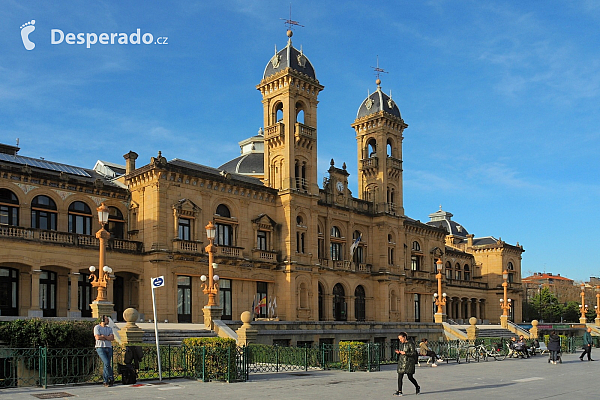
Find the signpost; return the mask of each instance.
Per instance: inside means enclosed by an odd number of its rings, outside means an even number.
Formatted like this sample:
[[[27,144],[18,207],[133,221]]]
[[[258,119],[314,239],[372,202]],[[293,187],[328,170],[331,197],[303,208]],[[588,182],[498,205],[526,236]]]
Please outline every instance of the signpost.
[[[155,337],[157,353],[157,357],[159,374],[159,379],[162,383],[161,357],[160,356],[159,341],[157,321],[157,313],[156,308],[155,295],[154,291],[156,288],[164,286],[164,276],[159,276],[161,277],[151,278],[153,308],[154,322]]]

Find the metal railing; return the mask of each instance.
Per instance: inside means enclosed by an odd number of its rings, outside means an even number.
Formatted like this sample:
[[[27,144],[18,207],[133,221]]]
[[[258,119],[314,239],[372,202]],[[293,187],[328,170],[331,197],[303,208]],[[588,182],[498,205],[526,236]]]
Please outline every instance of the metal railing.
[[[0,347],[0,388],[15,387],[38,386],[44,387],[78,383],[93,383],[102,382],[102,373],[103,365],[94,348],[10,348]],[[214,380],[231,382],[248,380],[245,357],[246,347],[229,348],[174,346],[160,346],[162,379],[181,378],[201,379],[205,381]],[[143,356],[137,371],[139,380],[159,379],[158,359],[155,345],[141,345]],[[125,347],[115,346],[112,360],[114,375],[117,382],[121,381],[117,366],[124,363]]]

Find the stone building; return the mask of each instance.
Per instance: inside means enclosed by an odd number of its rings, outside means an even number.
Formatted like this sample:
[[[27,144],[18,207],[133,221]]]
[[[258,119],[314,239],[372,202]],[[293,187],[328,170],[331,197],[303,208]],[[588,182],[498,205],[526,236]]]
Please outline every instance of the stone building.
[[[216,227],[216,259],[222,318],[238,320],[240,313],[257,305],[257,318],[275,317],[283,321],[433,322],[433,294],[437,291],[436,260],[442,259],[448,318],[463,320],[472,316],[498,324],[503,270],[509,270],[509,291],[514,303],[514,321],[521,322],[521,247],[490,237],[476,238],[451,219],[452,214],[441,210],[431,215],[428,224],[406,217],[403,201],[402,137],[407,126],[394,99],[384,93],[379,80],[374,91],[358,105],[357,119],[349,121],[356,134],[358,166],[358,196],[354,197],[348,185],[349,171],[332,160],[321,187],[317,177],[317,98],[324,87],[317,79],[315,69],[305,54],[293,46],[290,33],[287,45],[269,60],[257,88],[263,100],[264,130],[239,143],[243,154],[217,169],[176,158],[168,160],[160,153],[141,166],[134,151],[125,154],[126,167],[99,161],[92,170],[18,156],[16,146],[0,147],[0,311],[2,315],[87,316],[90,301],[95,297],[87,280],[88,266],[98,264],[98,241],[93,235],[99,228],[94,209],[103,201],[112,210],[108,227],[112,235],[107,251],[107,262],[115,272],[107,293],[118,314],[126,307],[136,307],[147,320],[152,316],[150,277],[165,276],[166,286],[156,291],[159,321],[203,323],[203,308],[207,300],[200,287],[200,276],[207,273],[206,224],[211,220]]]

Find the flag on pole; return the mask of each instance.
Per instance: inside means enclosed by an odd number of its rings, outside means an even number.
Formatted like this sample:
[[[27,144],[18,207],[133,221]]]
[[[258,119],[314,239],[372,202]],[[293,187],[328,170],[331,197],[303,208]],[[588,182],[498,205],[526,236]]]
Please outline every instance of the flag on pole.
[[[362,237],[362,232],[355,240],[352,244],[350,248],[350,257],[352,260],[353,256],[353,255],[360,242]]]
[[[254,317],[254,314],[256,314],[256,305],[255,307],[256,300],[256,296],[254,296],[252,306],[252,313]]]
[[[273,315],[273,311],[272,300],[269,300],[268,306],[267,309],[268,309],[267,316],[269,317]]]
[[[273,316],[277,315],[276,314],[276,310],[277,306],[276,297],[274,297],[273,300]]]

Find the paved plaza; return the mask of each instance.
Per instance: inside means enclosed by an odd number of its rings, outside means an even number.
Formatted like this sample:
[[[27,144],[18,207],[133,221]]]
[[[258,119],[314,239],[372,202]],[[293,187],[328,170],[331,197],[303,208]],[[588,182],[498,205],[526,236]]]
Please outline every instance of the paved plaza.
[[[397,376],[394,365],[382,366],[382,371],[370,373],[363,372],[321,371],[295,372],[272,374],[252,374],[249,382],[231,384],[215,382],[207,383],[181,379],[167,381],[161,385],[154,385],[147,381],[140,387],[125,386],[118,384],[111,388],[95,385],[52,387],[46,389],[34,388],[0,389],[0,400],[17,399],[36,400],[35,395],[62,392],[84,399],[169,399],[192,398],[235,399],[324,399],[331,400],[396,398],[392,395],[395,389]],[[519,398],[536,399],[599,399],[600,362],[580,362],[577,354],[564,355],[564,364],[553,365],[547,363],[547,356],[537,356],[530,359],[512,359],[474,363],[443,363],[437,368],[419,366],[415,375],[422,388],[422,397],[434,399],[515,399]],[[414,387],[405,378],[404,397],[414,397]],[[600,350],[594,348],[593,355],[600,359]]]

